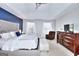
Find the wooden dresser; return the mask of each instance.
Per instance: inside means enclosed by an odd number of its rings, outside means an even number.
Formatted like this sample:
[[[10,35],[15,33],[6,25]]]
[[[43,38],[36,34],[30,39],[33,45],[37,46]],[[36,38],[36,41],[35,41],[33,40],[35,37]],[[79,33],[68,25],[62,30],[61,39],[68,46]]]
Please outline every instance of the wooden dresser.
[[[79,54],[79,33],[75,33],[63,32],[58,32],[57,36],[58,34],[57,41],[59,43],[74,53],[75,56]]]

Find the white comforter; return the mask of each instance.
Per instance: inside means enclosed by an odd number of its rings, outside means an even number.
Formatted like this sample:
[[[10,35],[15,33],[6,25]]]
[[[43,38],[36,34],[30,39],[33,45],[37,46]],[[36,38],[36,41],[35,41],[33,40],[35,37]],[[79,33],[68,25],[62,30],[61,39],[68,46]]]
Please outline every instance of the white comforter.
[[[24,35],[22,36],[21,36],[17,38],[17,37],[9,40],[6,42],[5,43],[2,47],[1,49],[4,50],[8,51],[12,51],[20,49],[35,49],[37,47],[38,43],[38,38],[34,36],[28,36]]]

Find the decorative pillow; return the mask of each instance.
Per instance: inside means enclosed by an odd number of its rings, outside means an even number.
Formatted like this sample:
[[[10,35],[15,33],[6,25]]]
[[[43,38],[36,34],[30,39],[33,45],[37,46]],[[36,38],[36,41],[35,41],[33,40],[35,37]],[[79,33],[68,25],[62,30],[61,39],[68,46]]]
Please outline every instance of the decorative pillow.
[[[20,32],[16,32],[16,35],[19,36],[22,34]]]
[[[7,39],[11,38],[10,33],[5,33],[1,34],[1,36],[2,38],[7,40]]]
[[[17,37],[15,32],[10,32],[11,37]]]

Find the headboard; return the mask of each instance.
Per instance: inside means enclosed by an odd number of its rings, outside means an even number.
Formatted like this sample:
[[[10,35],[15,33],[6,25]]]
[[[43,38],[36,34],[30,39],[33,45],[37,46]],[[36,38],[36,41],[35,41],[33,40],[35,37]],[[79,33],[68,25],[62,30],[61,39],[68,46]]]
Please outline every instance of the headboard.
[[[0,20],[0,33],[4,33],[14,31],[18,31],[19,29],[19,24],[18,23],[14,23],[6,21]]]

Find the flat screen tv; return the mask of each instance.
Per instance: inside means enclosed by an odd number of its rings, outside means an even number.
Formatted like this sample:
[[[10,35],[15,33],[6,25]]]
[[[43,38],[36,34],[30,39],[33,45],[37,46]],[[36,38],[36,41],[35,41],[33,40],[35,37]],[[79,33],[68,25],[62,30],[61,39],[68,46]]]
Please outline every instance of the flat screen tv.
[[[69,28],[70,27],[69,24],[65,24],[67,25],[64,25],[64,31],[69,32],[70,31]]]

